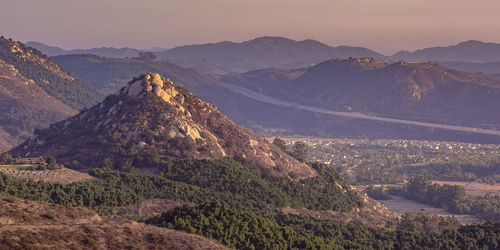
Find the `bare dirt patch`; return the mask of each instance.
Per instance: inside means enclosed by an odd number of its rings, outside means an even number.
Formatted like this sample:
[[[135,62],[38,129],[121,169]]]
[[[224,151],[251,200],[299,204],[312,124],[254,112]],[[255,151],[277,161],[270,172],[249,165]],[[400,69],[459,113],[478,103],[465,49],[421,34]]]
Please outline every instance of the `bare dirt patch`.
[[[96,179],[88,174],[65,168],[54,170],[23,170],[22,168],[30,165],[23,166],[15,165],[2,165],[0,168],[0,172],[18,178],[27,179],[31,179],[37,181],[41,181],[53,183],[66,184],[83,181],[88,181]]]
[[[0,236],[0,249],[229,249],[214,241],[200,236],[153,226],[125,219],[113,220],[106,218],[102,218],[92,211],[84,208],[56,205],[20,199],[11,196],[0,194]]]
[[[472,195],[479,196],[483,196],[487,194],[492,195],[500,195],[500,184],[491,185],[489,184],[481,183],[477,181],[471,182],[467,182],[447,181],[434,181],[432,182],[441,185],[447,184],[450,185],[455,185],[464,187],[465,190],[467,194]]]
[[[389,209],[394,212],[401,216],[409,212],[420,212],[425,214],[441,216],[455,216],[460,223],[469,224],[478,221],[478,219],[471,215],[464,215],[454,214],[449,212],[442,208],[438,208],[406,199],[400,196],[391,196],[394,198],[391,200],[379,201],[382,203]]]

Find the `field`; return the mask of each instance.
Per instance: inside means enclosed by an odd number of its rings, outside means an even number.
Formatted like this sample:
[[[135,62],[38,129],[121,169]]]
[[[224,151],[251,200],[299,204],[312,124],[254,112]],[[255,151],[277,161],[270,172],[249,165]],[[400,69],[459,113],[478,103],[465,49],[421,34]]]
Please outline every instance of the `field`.
[[[393,198],[392,200],[378,201],[382,203],[390,210],[397,213],[398,215],[402,215],[408,212],[420,212],[425,214],[441,216],[455,216],[459,222],[463,223],[468,224],[478,221],[478,219],[471,215],[461,215],[453,214],[441,208],[437,208],[427,205],[415,202],[404,198],[399,196],[392,196]]]
[[[29,165],[0,165],[0,172],[1,172],[7,175],[13,176],[17,178],[24,178],[43,181],[53,183],[67,184],[75,182],[91,180],[95,178],[87,174],[65,168],[54,170],[24,170],[23,168],[31,166]]]
[[[483,196],[487,194],[492,195],[500,195],[500,184],[491,185],[489,184],[481,183],[476,181],[472,182],[447,181],[433,181],[433,183],[444,185],[444,184],[462,186],[465,190],[467,194],[471,195],[480,196],[478,195]]]

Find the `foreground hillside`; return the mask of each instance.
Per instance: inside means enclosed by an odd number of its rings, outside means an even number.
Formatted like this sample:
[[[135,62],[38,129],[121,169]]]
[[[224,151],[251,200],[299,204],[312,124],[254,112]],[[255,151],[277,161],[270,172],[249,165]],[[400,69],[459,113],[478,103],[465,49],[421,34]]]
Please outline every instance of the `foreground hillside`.
[[[56,205],[19,199],[11,196],[0,194],[0,240],[0,249],[43,249],[47,248],[66,249],[82,249],[86,248],[105,249],[145,248],[150,249],[228,249],[217,242],[199,236],[177,231],[159,228],[128,220],[112,220],[100,217],[90,210],[84,208]]]
[[[25,77],[13,66],[0,59],[0,112],[2,115],[0,117],[0,152],[4,152],[20,143],[31,135],[34,129],[46,127],[50,124],[69,117],[77,112],[48,94],[41,88],[36,85],[33,80]]]
[[[90,106],[101,100],[102,96],[96,91],[85,83],[75,78],[63,70],[51,60],[38,51],[19,42],[7,39],[2,36],[0,39],[0,59],[13,66],[17,69],[20,74],[29,79],[33,80],[34,84],[41,88],[51,96],[74,109],[79,109]]]
[[[53,56],[75,54],[91,54],[101,56],[116,58],[134,57],[139,55],[142,51],[140,50],[129,48],[120,48],[106,47],[86,49],[76,49],[66,50],[58,47],[52,46],[47,45],[39,42],[35,42],[31,41],[26,43],[26,45],[36,49],[41,52],[48,56]]]

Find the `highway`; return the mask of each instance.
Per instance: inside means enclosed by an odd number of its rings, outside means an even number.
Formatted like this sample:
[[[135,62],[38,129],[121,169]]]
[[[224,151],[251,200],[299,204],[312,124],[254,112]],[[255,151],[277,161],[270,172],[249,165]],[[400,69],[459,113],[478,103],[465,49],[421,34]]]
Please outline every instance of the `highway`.
[[[434,128],[449,130],[472,133],[500,136],[500,131],[497,130],[458,126],[425,122],[407,120],[381,117],[373,115],[369,115],[356,112],[346,112],[336,111],[318,107],[297,104],[287,101],[277,99],[251,90],[240,86],[224,83],[223,85],[230,90],[234,92],[255,100],[266,103],[287,107],[292,107],[301,110],[324,114],[348,117],[360,119],[370,120],[393,123],[410,125]]]

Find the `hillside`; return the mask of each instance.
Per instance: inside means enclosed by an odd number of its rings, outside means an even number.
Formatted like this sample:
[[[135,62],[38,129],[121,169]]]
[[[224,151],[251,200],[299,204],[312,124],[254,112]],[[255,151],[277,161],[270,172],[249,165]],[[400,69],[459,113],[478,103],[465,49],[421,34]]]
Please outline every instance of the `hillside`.
[[[68,119],[54,124],[49,128],[35,132],[35,136],[12,151],[16,155],[31,157],[53,155],[66,164],[78,168],[86,168],[100,166],[105,158],[109,157],[116,160],[124,169],[133,166],[141,168],[157,166],[163,160],[187,158],[200,159],[209,159],[231,157],[259,170],[265,175],[295,178],[308,178],[316,174],[313,169],[299,162],[270,143],[258,138],[249,131],[236,124],[223,114],[212,104],[206,103],[190,92],[174,84],[168,79],[163,79],[157,74],[150,73],[134,79],[116,94],[107,97],[103,102]]]
[[[210,44],[180,46],[163,52],[156,53],[160,60],[185,60],[200,59],[209,60],[231,71],[242,72],[258,69],[274,67],[281,68],[293,68],[306,67],[328,59],[333,57],[337,58],[360,57],[371,57],[379,59],[386,59],[386,57],[376,52],[364,48],[343,46],[335,47],[331,47],[325,44],[312,40],[296,41],[281,37],[261,37],[251,40],[239,43],[229,42],[228,41]]]
[[[500,44],[494,43],[487,43],[479,41],[471,40],[469,41],[463,42],[456,45],[443,47],[433,47],[417,50],[413,52],[401,51],[393,55],[392,58],[407,61],[421,61],[443,62],[452,61],[482,63],[499,61],[500,55]]]
[[[131,249],[136,248],[159,249],[229,249],[216,242],[199,236],[178,231],[160,228],[125,219],[115,220],[100,217],[92,211],[84,208],[56,205],[19,199],[0,193],[0,208],[2,212],[0,216],[0,249],[40,249],[44,248],[73,249],[93,248],[98,249]]]
[[[25,77],[13,66],[0,59],[0,115],[0,152],[4,152],[20,143],[31,135],[34,129],[46,127],[50,124],[66,118],[77,113],[76,111],[52,97],[34,83],[34,81]]]
[[[129,48],[121,48],[105,47],[85,49],[76,49],[66,50],[58,47],[52,46],[47,45],[39,42],[34,42],[32,41],[25,44],[39,51],[48,56],[68,55],[75,54],[89,54],[107,57],[116,58],[135,57],[139,55],[142,51],[137,49]]]
[[[33,80],[35,84],[44,90],[50,95],[74,109],[79,109],[90,106],[101,100],[102,96],[96,91],[85,83],[75,78],[63,70],[51,60],[38,51],[19,42],[7,39],[2,36],[0,39],[0,59],[13,66],[18,70],[20,74],[29,79]]]
[[[500,104],[500,82],[484,74],[477,74],[451,70],[434,64],[424,63],[400,63],[388,64],[372,59],[349,59],[347,60],[330,60],[309,68],[305,72],[295,79],[266,82],[255,76],[249,77],[244,74],[240,75],[240,79],[236,81],[230,78],[222,78],[227,82],[244,86],[253,85],[267,95],[300,103],[328,108],[332,110],[358,112],[411,120],[482,127],[500,127],[500,114],[498,108]]]
[[[471,72],[479,72],[492,75],[496,74],[500,74],[500,62],[496,61],[496,62],[481,63],[463,62],[439,62],[437,63],[445,67],[457,70]]]

